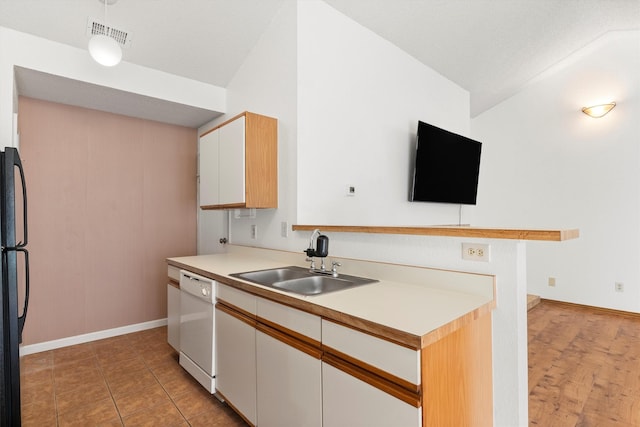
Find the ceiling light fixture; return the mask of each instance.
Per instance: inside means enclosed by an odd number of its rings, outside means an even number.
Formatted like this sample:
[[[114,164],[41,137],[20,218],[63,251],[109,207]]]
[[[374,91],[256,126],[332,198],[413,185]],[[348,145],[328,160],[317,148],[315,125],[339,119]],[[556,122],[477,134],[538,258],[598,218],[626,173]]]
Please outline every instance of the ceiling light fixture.
[[[582,108],[582,112],[589,116],[593,118],[599,118],[604,116],[616,106],[615,101],[610,103],[602,104]]]
[[[107,26],[107,4],[113,4],[118,0],[97,0],[105,4],[104,13],[104,24],[102,33],[93,35],[90,40],[88,46],[89,53],[93,59],[101,65],[110,67],[119,64],[122,58],[122,50],[119,43],[114,38],[110,36],[110,27]]]

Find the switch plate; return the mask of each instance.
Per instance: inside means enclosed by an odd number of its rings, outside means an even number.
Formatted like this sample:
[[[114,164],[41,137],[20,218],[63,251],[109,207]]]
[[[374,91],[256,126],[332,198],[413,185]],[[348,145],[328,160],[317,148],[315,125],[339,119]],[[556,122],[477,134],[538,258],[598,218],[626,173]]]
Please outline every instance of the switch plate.
[[[548,286],[553,287],[557,286],[556,285],[556,278],[554,277],[548,277]]]
[[[346,195],[352,197],[354,197],[356,193],[356,189],[355,186],[350,186],[352,185],[348,186],[347,185],[346,191]]]
[[[252,226],[251,224],[251,239],[257,239],[257,234],[258,232],[257,225],[253,224]]]
[[[462,259],[467,260],[486,262],[490,261],[490,244],[470,243],[462,243]]]
[[[288,224],[286,221],[282,221],[281,224],[281,237],[288,237]]]

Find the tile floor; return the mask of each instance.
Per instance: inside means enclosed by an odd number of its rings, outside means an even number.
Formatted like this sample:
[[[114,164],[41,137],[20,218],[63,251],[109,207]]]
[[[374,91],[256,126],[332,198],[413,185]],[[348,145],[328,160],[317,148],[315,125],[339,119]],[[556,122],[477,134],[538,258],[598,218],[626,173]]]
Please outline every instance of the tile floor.
[[[178,365],[178,354],[166,343],[166,326],[144,331],[25,356],[21,360],[21,384],[22,422],[23,426],[146,426],[247,426],[240,417],[210,394]]]

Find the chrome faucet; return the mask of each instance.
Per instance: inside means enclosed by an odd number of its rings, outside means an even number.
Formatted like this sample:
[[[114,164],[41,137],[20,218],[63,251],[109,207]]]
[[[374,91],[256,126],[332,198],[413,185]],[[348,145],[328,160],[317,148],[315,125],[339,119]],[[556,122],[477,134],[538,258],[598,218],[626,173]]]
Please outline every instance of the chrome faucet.
[[[333,277],[336,278],[340,275],[338,273],[336,268],[342,265],[341,263],[336,261],[332,261],[332,267],[331,272]]]

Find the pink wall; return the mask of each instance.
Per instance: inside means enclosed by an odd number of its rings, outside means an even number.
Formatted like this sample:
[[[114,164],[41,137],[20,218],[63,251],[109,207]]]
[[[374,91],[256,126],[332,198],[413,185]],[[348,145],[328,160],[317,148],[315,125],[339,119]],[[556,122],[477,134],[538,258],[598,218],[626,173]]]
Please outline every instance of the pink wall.
[[[197,130],[22,97],[19,102],[20,153],[25,171],[28,193],[29,246],[31,269],[31,296],[23,343],[31,344],[153,320],[166,317],[166,257],[196,254],[196,164]]]

